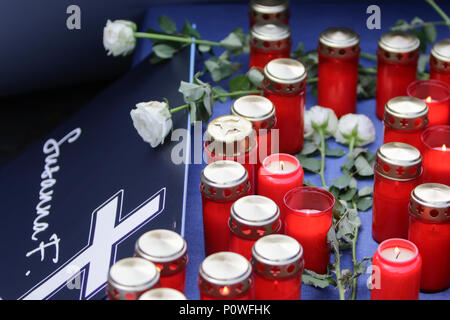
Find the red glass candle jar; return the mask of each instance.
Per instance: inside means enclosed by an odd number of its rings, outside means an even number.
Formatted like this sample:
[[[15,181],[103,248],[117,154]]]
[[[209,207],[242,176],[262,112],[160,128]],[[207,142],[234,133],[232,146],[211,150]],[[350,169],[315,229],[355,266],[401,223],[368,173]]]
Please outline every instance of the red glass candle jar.
[[[304,173],[299,161],[296,157],[288,154],[273,154],[265,158],[258,172],[258,194],[265,196],[273,200],[277,204],[280,209],[280,215],[283,232],[285,229],[285,218],[284,197],[288,191],[303,185],[303,179]]]
[[[318,70],[318,105],[333,109],[337,116],[340,117],[348,113],[356,113],[358,70],[358,64],[360,51],[358,34],[350,29],[342,27],[335,27],[327,29],[320,34],[318,48],[319,59]]]
[[[373,257],[372,270],[371,300],[417,300],[419,295],[419,291],[421,272],[422,260],[418,249],[415,244],[407,240],[394,238],[383,241],[379,246]]]
[[[376,100],[376,114],[380,120],[384,118],[384,109],[387,102],[391,99],[398,96],[405,96],[408,85],[412,82],[416,80],[417,72],[417,66],[419,55],[419,49],[420,41],[416,36],[410,33],[401,31],[391,31],[382,35],[378,42],[377,59],[377,77]]]
[[[247,171],[251,186],[251,192],[255,193],[255,182],[258,159],[258,153],[256,135],[251,122],[239,116],[231,115],[226,115],[213,119],[208,125],[206,131],[206,139],[204,147],[208,164],[220,160],[229,160],[237,162],[243,165]]]
[[[177,290],[170,288],[156,288],[148,291],[143,294],[139,297],[139,300],[187,300],[187,299],[183,293]]]
[[[408,208],[411,191],[419,184],[422,171],[422,158],[419,150],[407,144],[395,142],[382,145],[377,151],[375,167],[373,202],[372,229],[372,236],[378,243],[390,238],[402,238],[407,239],[408,235]]]
[[[158,229],[147,232],[140,237],[136,243],[135,248],[135,256],[141,257],[154,263],[159,271],[160,273],[160,282],[162,287],[171,288],[184,292],[185,290],[186,268],[188,260],[187,251],[187,246],[185,240],[175,232],[168,230]]]
[[[293,154],[300,152],[303,146],[304,124],[305,93],[306,87],[306,69],[299,61],[292,59],[281,58],[270,61],[266,66],[264,70],[265,79],[263,84],[264,88],[264,96],[274,103],[276,111],[277,123],[275,127],[279,130],[279,152]]]
[[[257,139],[258,157],[258,168],[262,160],[272,153],[272,143],[271,145],[272,130],[276,124],[275,107],[271,101],[263,96],[251,95],[248,96],[240,97],[231,105],[231,114],[245,118],[251,122],[255,131]],[[273,148],[278,149],[278,143],[275,141]],[[275,153],[279,150],[273,150]]]
[[[251,280],[252,269],[249,261],[239,254],[231,252],[219,252],[205,258],[201,264],[199,270],[199,278],[198,283],[200,294],[200,300],[249,300],[253,299],[251,294],[252,278]]]
[[[430,59],[430,79],[440,80],[444,82],[450,86],[450,39],[444,39],[434,44],[431,50]]]
[[[450,187],[442,184],[432,183],[428,183],[417,186],[411,194],[410,215],[409,240],[413,242],[418,248],[423,261],[420,288],[424,291],[440,291],[448,288],[450,284]]]
[[[254,281],[253,291],[255,300],[299,300],[301,297],[301,291],[303,266],[303,250],[301,245],[294,238],[284,235],[268,235],[258,240],[253,247],[252,256],[253,277]]]
[[[397,97],[388,101],[385,108],[384,119],[384,138],[383,143],[398,142],[402,142],[413,146],[422,152],[423,150],[423,146],[421,140],[421,136],[423,132],[428,125],[428,108],[424,101],[413,97]]]
[[[280,218],[278,206],[270,199],[266,197],[254,195],[250,195],[239,199],[232,205],[229,226],[231,234],[229,250],[240,254],[249,260],[251,259],[252,247],[257,240],[264,236],[279,232],[280,228]]]
[[[327,242],[327,234],[332,225],[332,217],[335,200],[332,194],[320,188],[312,187],[298,187],[290,191],[285,195],[284,202],[286,209],[285,226],[286,234],[293,237],[302,245],[304,252],[305,268],[320,274],[326,273],[330,257],[331,248]]]
[[[255,24],[261,22],[270,22],[279,21],[287,25],[289,21],[289,4],[287,0],[252,0],[250,3],[249,19],[250,21],[250,28]]]
[[[253,26],[250,33],[250,57],[249,68],[256,67],[262,70],[269,61],[279,58],[289,58],[292,43],[291,38],[291,32],[288,26],[280,22],[271,22],[267,23],[258,23]]]
[[[248,195],[251,189],[247,172],[241,164],[227,160],[214,162],[210,164],[202,171],[200,189],[202,196],[204,237],[205,243],[205,251],[207,255],[220,251],[228,250],[230,237],[228,222],[230,215],[230,210],[234,201],[241,197]]]
[[[424,100],[429,108],[428,118],[429,120],[429,126],[440,125],[446,125],[450,123],[450,87],[445,83],[438,80],[419,80],[410,84],[407,89],[407,95]]]
[[[432,182],[445,184],[450,186],[450,141],[450,126],[433,126],[425,130],[422,135],[422,142],[424,146],[423,161],[424,172],[423,175],[423,182]]]
[[[151,262],[142,258],[136,257],[127,258],[117,261],[109,270],[106,292],[109,300],[136,300],[145,292],[153,288],[156,288],[160,286],[159,281],[160,275],[155,265]]]

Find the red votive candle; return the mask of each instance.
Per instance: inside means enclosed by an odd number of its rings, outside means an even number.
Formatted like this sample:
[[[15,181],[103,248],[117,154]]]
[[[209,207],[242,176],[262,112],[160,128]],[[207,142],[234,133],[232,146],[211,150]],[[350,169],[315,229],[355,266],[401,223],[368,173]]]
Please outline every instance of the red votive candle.
[[[303,250],[301,245],[294,238],[284,235],[268,235],[258,240],[253,247],[252,256],[252,261],[254,285],[253,287],[254,293],[255,300],[299,300],[301,297],[301,292],[303,265]]]
[[[289,4],[287,0],[252,0],[250,3],[249,18],[250,24],[250,28],[255,24],[261,22],[272,22],[279,21],[287,25],[289,21]]]
[[[284,197],[287,192],[297,187],[301,187],[303,184],[303,179],[304,173],[299,161],[296,157],[288,154],[273,154],[265,158],[258,172],[258,194],[270,198],[277,204],[280,209],[280,215],[282,227],[282,230],[285,230],[285,214]]]
[[[253,26],[250,33],[250,57],[249,68],[256,67],[262,70],[269,61],[279,58],[290,58],[291,42],[291,32],[288,26],[280,22],[268,22],[266,23],[258,23]]]
[[[168,230],[158,229],[147,232],[140,237],[136,243],[135,248],[135,256],[137,256],[153,262],[160,273],[160,282],[162,287],[171,288],[183,292],[185,291],[186,268],[188,260],[187,251],[187,246],[185,240],[175,232]]]
[[[327,29],[320,34],[318,48],[319,59],[318,70],[318,105],[333,109],[338,117],[348,113],[355,113],[356,109],[359,55],[360,51],[358,34],[349,28],[339,27],[335,27]]]
[[[408,231],[409,217],[408,212],[409,200],[411,192],[420,182],[420,178],[422,170],[422,159],[420,151],[408,144],[395,142],[382,145],[377,151],[375,167],[373,202],[372,229],[372,236],[378,243],[390,238],[402,238],[407,239],[408,235]]]
[[[429,126],[440,125],[440,124],[445,125],[449,124],[450,118],[450,87],[445,83],[438,80],[419,80],[410,84],[407,89],[407,95],[424,100],[429,108],[428,116],[429,122]]]
[[[381,36],[378,43],[377,58],[377,77],[376,100],[376,114],[380,120],[384,118],[384,109],[387,102],[391,99],[398,96],[405,96],[407,92],[407,88],[410,83],[416,80],[420,41],[416,36],[410,33],[402,31],[393,31],[385,33]]]
[[[252,268],[250,262],[245,258],[237,253],[229,252],[219,252],[205,258],[201,264],[199,270],[199,278],[198,283],[200,294],[200,300],[249,300],[253,299],[251,290],[252,282],[251,276],[252,272]]]
[[[270,61],[266,66],[264,70],[265,79],[264,80],[264,96],[274,103],[276,111],[277,123],[275,127],[279,130],[279,152],[293,154],[300,152],[303,146],[304,124],[305,93],[306,87],[306,69],[299,61],[292,59],[281,58]]]
[[[136,257],[125,258],[116,262],[109,270],[106,292],[109,300],[136,300],[145,292],[149,290],[160,286],[159,281],[160,275],[155,265],[151,262],[142,258]]]
[[[371,300],[417,300],[419,296],[419,292],[421,272],[422,260],[418,249],[415,244],[407,240],[394,238],[383,241],[379,246],[373,257],[372,270]]]
[[[444,39],[434,44],[431,50],[430,59],[430,79],[440,80],[444,82],[450,86],[450,39]]]
[[[187,300],[187,299],[183,293],[177,290],[170,288],[156,288],[148,291],[143,294],[139,297],[139,300]]]
[[[424,291],[434,292],[448,289],[450,281],[450,187],[442,184],[432,183],[428,183],[417,186],[411,194],[410,215],[409,238],[418,248],[423,261],[420,289]]]
[[[328,264],[330,259],[330,247],[327,241],[327,234],[332,224],[332,216],[335,199],[331,193],[322,189],[314,187],[298,187],[288,192],[284,198],[284,202],[286,209],[285,226],[286,234],[293,237],[302,245],[304,252],[305,268],[320,274],[326,273]]]
[[[278,153],[278,142],[275,140],[272,148],[272,130],[276,124],[275,107],[271,101],[263,96],[250,95],[248,96],[240,97],[231,105],[231,114],[245,118],[251,122],[256,133],[258,153],[258,168],[262,160],[272,153]]]
[[[423,150],[423,146],[421,140],[422,133],[428,125],[428,108],[425,102],[420,99],[412,97],[397,97],[388,101],[385,108],[384,119],[384,138],[383,143],[396,142],[402,142],[413,146],[422,152]]]
[[[225,115],[213,119],[208,125],[205,133],[206,139],[204,149],[209,163],[220,160],[228,160],[235,161],[243,165],[247,171],[252,188],[251,192],[255,193],[255,182],[258,159],[258,152],[256,135],[251,122],[239,116],[231,115]]]
[[[279,232],[280,228],[280,218],[278,206],[270,199],[266,197],[254,195],[250,195],[239,199],[232,205],[229,226],[231,233],[230,245],[229,250],[240,254],[249,260],[251,259],[252,247],[257,240],[264,236]]]
[[[424,131],[422,135],[422,142],[424,146],[423,161],[424,172],[423,175],[423,182],[432,182],[445,184],[450,186],[450,148],[449,150],[450,142],[450,126],[433,126]]]
[[[203,224],[205,244],[205,251],[207,255],[220,251],[228,250],[230,237],[228,222],[230,215],[230,210],[234,201],[241,197],[248,195],[251,189],[247,172],[241,164],[227,160],[214,162],[210,164],[202,171],[200,189],[202,196],[203,218]]]

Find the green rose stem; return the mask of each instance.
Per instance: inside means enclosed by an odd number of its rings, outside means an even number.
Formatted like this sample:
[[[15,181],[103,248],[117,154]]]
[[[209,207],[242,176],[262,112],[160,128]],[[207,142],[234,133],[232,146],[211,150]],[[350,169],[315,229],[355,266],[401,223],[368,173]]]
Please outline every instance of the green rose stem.
[[[358,226],[355,230],[354,238],[352,240],[352,254],[353,272],[353,276],[357,268],[356,249],[356,243],[358,238],[359,228]],[[357,279],[355,276],[352,281],[352,289],[351,300],[355,300],[356,299],[357,287]],[[357,206],[354,200],[352,198],[352,204],[353,208],[357,210]]]
[[[434,0],[424,0],[444,19],[444,20],[447,25],[450,25],[450,19],[444,11],[436,4]]]
[[[189,44],[194,43],[200,45],[225,47],[227,46],[219,42],[210,41],[206,40],[191,39],[191,38],[166,35],[157,34],[153,33],[135,32],[134,34],[136,38],[145,38],[155,40],[164,40],[176,42],[187,43]]]
[[[356,141],[356,137],[352,135],[350,138],[349,145],[349,151],[347,157],[348,158],[354,157],[353,156],[353,152]]]
[[[341,271],[340,268],[340,254],[339,250],[335,251],[334,249],[335,259],[335,263],[336,281],[339,292],[339,296],[340,300],[345,300],[345,290],[342,285]]]
[[[260,90],[242,90],[240,91],[236,91],[224,94],[218,94],[213,96],[214,100],[224,97],[230,97],[242,95],[247,94],[262,94],[262,91]],[[169,110],[171,114],[175,113],[181,110],[189,108],[190,104],[189,103],[173,108]]]
[[[317,130],[320,136],[320,144],[319,149],[321,156],[321,165],[320,169],[319,174],[321,178],[322,186],[328,189],[328,187],[326,183],[324,174],[325,166],[325,155],[326,157],[325,150],[325,140],[324,129],[320,127],[319,127],[315,130]]]
[[[361,51],[360,56],[367,59],[376,61],[377,59],[378,58],[374,55],[368,53],[362,52]]]
[[[318,77],[312,77],[314,78],[309,78],[307,79],[307,83],[309,83],[309,84],[318,82]]]

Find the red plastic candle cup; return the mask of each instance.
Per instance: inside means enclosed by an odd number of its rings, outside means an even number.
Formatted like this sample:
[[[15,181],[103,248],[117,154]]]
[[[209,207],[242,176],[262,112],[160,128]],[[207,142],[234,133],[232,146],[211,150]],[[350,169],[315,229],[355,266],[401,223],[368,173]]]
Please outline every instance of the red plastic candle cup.
[[[201,264],[199,270],[199,278],[198,283],[200,294],[200,300],[249,300],[253,299],[252,294],[251,287],[253,283],[251,278],[252,272],[252,268],[250,262],[241,255],[231,252],[218,252],[205,258]]]
[[[142,258],[136,257],[126,258],[118,261],[110,268],[107,281],[106,292],[109,300],[136,300],[145,292],[153,288],[156,288],[160,286],[159,280],[160,276],[156,266],[151,262]]]
[[[301,245],[294,238],[284,235],[268,235],[258,240],[253,247],[252,256],[252,265],[254,278],[253,295],[256,300],[299,300],[301,296],[302,274],[304,266],[303,259],[303,250]]]
[[[422,291],[433,292],[444,290],[448,288],[450,283],[450,187],[442,184],[432,183],[428,183],[417,186],[414,190],[411,195],[410,215],[409,238],[418,248],[423,261],[420,287]]]
[[[251,195],[239,199],[232,205],[229,226],[231,234],[229,250],[240,254],[249,260],[251,259],[252,249],[255,242],[262,237],[279,232],[281,226],[279,210],[278,206],[270,199],[266,197],[255,195]]]
[[[289,19],[289,4],[287,0],[252,0],[250,3],[249,18],[250,24],[250,28],[255,24],[261,22],[274,22],[278,21],[288,25]]]
[[[360,51],[358,34],[349,28],[339,27],[334,27],[324,30],[319,37],[318,52],[319,56],[318,73],[318,105],[333,109],[337,116],[340,117],[348,113],[356,113],[358,70],[358,64]]]
[[[280,22],[265,22],[263,23],[258,23],[253,26],[250,33],[250,57],[249,68],[256,67],[262,70],[269,61],[279,58],[290,58],[291,42],[291,33],[290,29],[287,25]]]
[[[210,164],[202,171],[200,189],[202,195],[203,221],[205,248],[206,255],[221,251],[228,251],[230,236],[228,225],[231,207],[234,201],[249,194],[251,189],[247,172],[243,166],[239,163],[227,160],[214,162]]]
[[[177,290],[170,288],[156,288],[148,291],[143,294],[139,297],[139,300],[187,300],[186,296],[181,292]]]
[[[378,43],[377,58],[377,78],[376,101],[376,114],[380,120],[384,118],[384,109],[387,102],[394,97],[407,95],[407,88],[410,83],[416,80],[417,72],[417,66],[419,55],[419,49],[420,41],[416,36],[410,33],[402,31],[392,31],[386,33],[381,36]]]
[[[233,115],[225,115],[213,119],[208,125],[206,131],[206,139],[204,147],[208,164],[220,160],[229,160],[237,162],[243,165],[247,171],[251,185],[251,192],[255,194],[255,185],[256,173],[258,162],[258,147],[255,133],[251,122],[242,117]]]
[[[430,182],[441,183],[446,185],[450,185],[450,165],[449,167],[450,159],[450,126],[433,126],[424,131],[422,135],[422,142],[424,146],[423,161],[424,172],[423,175],[423,182]]]
[[[315,187],[298,187],[290,191],[285,195],[284,202],[286,209],[285,226],[286,234],[293,237],[302,245],[304,252],[305,268],[320,274],[326,273],[330,257],[331,248],[327,242],[327,234],[332,225],[332,215],[335,199],[332,194],[322,189]]]
[[[378,150],[376,155],[373,199],[372,232],[372,236],[378,243],[390,238],[402,238],[407,239],[408,235],[408,231],[409,217],[408,210],[410,195],[412,191],[420,182],[422,170],[422,158],[419,150],[408,144],[395,142],[382,145]]]
[[[270,198],[277,204],[280,209],[280,215],[282,226],[282,230],[285,230],[285,214],[284,197],[287,192],[297,187],[301,187],[303,184],[303,179],[304,173],[299,161],[296,157],[288,154],[273,154],[265,158],[258,172],[258,193],[263,196]]]
[[[450,87],[445,83],[438,80],[419,80],[410,84],[407,89],[407,95],[424,100],[429,108],[428,116],[429,122],[429,126],[442,125],[446,125],[450,123]]]
[[[385,107],[384,120],[384,138],[383,143],[398,142],[402,142],[413,146],[423,153],[423,146],[421,140],[421,135],[428,125],[428,108],[425,102],[420,99],[412,97],[397,97],[388,101]]]
[[[275,127],[279,130],[279,152],[293,154],[300,152],[303,147],[304,137],[304,116],[305,100],[306,80],[307,76],[305,66],[298,61],[293,59],[280,58],[270,61],[266,66],[264,70],[265,79],[264,80],[264,96],[274,103],[276,111],[277,123]]]
[[[450,39],[444,39],[434,44],[431,50],[430,59],[430,79],[440,80],[444,82],[450,86]]]
[[[258,153],[258,168],[263,159],[264,159],[273,152],[277,152],[278,150],[272,150],[272,146],[271,142],[272,138],[272,130],[276,124],[275,107],[270,100],[262,96],[252,95],[237,98],[231,107],[231,114],[245,118],[251,122],[256,133]],[[274,143],[274,149],[278,146],[278,143]]]
[[[421,275],[422,260],[418,249],[414,243],[404,239],[393,238],[383,241],[379,246],[373,257],[371,281],[371,300],[417,300],[419,296],[420,279]]]
[[[140,257],[153,262],[160,273],[160,282],[162,287],[175,289],[185,293],[186,266],[188,261],[186,241],[179,235],[175,232],[168,230],[158,229],[147,232],[140,237],[136,243],[135,248],[135,256]]]

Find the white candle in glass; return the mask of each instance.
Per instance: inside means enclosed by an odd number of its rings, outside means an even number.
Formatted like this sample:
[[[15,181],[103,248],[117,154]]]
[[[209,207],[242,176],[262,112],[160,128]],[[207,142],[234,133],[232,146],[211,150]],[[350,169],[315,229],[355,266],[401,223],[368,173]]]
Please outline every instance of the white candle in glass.
[[[381,252],[382,257],[390,261],[397,262],[402,262],[407,261],[411,259],[415,256],[414,252],[405,248],[393,247],[385,249]]]

